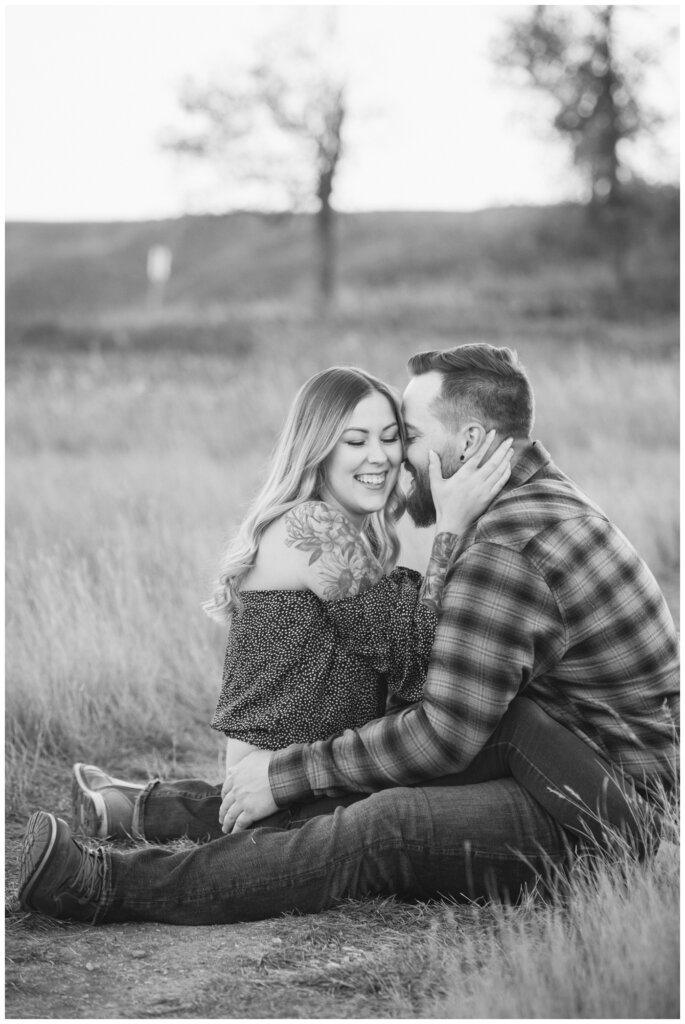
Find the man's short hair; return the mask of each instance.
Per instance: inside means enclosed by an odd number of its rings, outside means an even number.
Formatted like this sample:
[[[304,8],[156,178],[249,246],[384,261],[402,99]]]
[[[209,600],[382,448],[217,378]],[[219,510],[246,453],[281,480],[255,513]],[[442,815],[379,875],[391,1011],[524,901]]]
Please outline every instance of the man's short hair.
[[[483,343],[473,343],[446,350],[437,350],[418,353],[410,358],[408,365],[410,373],[415,376],[434,371],[440,373],[443,379],[441,391],[434,404],[434,412],[449,428],[456,430],[468,419],[478,419],[486,429],[495,429],[501,434],[518,438],[530,438],[534,419],[534,397],[528,376],[515,351],[505,347],[496,347]]]

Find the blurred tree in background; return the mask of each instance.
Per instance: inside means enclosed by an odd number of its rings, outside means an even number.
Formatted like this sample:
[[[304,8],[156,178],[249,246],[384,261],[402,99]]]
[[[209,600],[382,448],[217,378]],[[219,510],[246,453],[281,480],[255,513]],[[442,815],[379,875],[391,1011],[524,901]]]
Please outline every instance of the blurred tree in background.
[[[570,142],[575,163],[585,172],[589,186],[590,202],[593,212],[602,206],[617,206],[625,199],[626,187],[632,176],[624,156],[625,143],[647,132],[661,122],[660,114],[649,108],[641,96],[645,68],[657,61],[657,55],[644,47],[618,47],[615,30],[616,8],[612,5],[577,8],[537,5],[524,19],[512,21],[496,46],[495,57],[500,66],[518,75],[519,80],[548,95],[554,102],[553,128]]]
[[[590,228],[603,235],[608,243],[616,284],[624,290],[632,284],[628,269],[630,251],[639,235],[647,231],[654,211],[650,190],[631,169],[628,156],[630,142],[642,140],[664,121],[660,113],[651,108],[646,98],[645,72],[659,61],[657,51],[639,43],[628,43],[617,23],[625,14],[625,10],[613,5],[576,7],[536,5],[525,17],[510,21],[502,37],[494,45],[495,62],[516,81],[547,96],[551,102],[552,128],[570,143],[574,162],[586,178],[589,200],[587,207]],[[638,12],[649,18],[649,10],[631,4],[631,16]]]
[[[292,212],[315,210],[319,293],[325,305],[334,297],[336,272],[335,212],[332,203],[336,174],[343,151],[343,127],[346,113],[344,76],[335,59],[335,12],[326,11],[315,38],[299,33],[297,24],[263,42],[258,60],[245,72],[234,75],[230,81],[203,84],[189,79],[181,89],[179,101],[188,123],[186,129],[168,136],[163,147],[183,156],[212,164],[219,172],[225,187],[246,186],[251,203],[259,208]]]

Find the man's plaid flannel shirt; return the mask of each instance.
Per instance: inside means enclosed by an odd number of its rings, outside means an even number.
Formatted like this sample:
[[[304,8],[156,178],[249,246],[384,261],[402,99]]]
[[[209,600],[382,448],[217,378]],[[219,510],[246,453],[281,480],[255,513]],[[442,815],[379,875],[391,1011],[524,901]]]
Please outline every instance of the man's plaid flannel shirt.
[[[328,740],[290,746],[272,756],[269,777],[275,801],[281,806],[310,796],[335,795],[343,791],[375,791],[393,785],[413,784],[465,769],[493,732],[514,696],[524,693],[648,790],[650,783],[673,780],[678,712],[678,644],[673,622],[655,578],[624,536],[554,464],[545,449],[535,441],[516,459],[507,486],[470,532],[447,582],[422,702]]]

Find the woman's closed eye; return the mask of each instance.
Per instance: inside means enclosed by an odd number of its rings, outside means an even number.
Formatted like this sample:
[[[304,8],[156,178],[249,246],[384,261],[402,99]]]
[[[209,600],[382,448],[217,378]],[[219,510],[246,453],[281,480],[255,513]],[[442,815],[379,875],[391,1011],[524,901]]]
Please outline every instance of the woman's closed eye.
[[[365,440],[355,440],[349,439],[344,442],[347,444],[354,447],[359,447],[364,446],[368,442]],[[399,440],[399,435],[394,436],[386,438],[381,438],[381,442],[384,444],[396,444]]]

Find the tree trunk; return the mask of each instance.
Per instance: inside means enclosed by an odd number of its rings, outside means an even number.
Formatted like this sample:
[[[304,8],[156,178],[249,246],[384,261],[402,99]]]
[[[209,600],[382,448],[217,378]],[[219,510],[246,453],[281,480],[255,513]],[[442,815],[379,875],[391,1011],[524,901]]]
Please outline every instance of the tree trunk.
[[[615,61],[612,18],[613,18],[613,6],[608,6],[599,15],[604,31],[604,37],[598,51],[608,66],[603,81],[603,104],[607,121],[605,132],[605,146],[606,171],[609,181],[607,201],[610,206],[616,206],[621,200],[621,187],[618,174],[619,167],[618,146],[621,136],[618,123],[619,117],[614,94],[617,83],[615,71]]]
[[[334,298],[336,281],[335,268],[336,259],[335,234],[335,212],[331,204],[332,185],[333,173],[327,170],[321,173],[318,190],[318,196],[320,204],[316,217],[316,226],[318,246],[318,276],[319,294],[324,308],[328,308]]]

